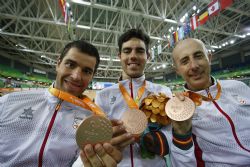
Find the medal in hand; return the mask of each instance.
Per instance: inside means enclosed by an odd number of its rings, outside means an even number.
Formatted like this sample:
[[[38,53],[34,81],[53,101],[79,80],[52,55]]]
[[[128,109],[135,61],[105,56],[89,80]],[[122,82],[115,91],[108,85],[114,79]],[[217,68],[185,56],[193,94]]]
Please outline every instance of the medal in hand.
[[[82,148],[83,148],[84,145],[89,144],[96,145],[94,144],[108,142],[112,139],[113,132],[112,129],[112,125],[110,121],[106,117],[95,115],[94,115],[85,119],[79,126],[76,131],[76,141],[79,147]]]
[[[184,121],[192,117],[193,114],[195,110],[195,105],[193,101],[189,98],[187,97],[186,96],[184,101],[179,100],[177,97],[172,97],[167,103],[165,107],[165,111],[168,117],[173,120],[176,121]]]

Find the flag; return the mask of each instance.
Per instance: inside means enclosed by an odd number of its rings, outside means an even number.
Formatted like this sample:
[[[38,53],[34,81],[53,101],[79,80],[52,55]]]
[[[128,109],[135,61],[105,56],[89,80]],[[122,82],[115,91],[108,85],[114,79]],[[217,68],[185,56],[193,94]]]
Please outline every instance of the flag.
[[[192,17],[190,21],[190,23],[192,30],[195,30],[198,26],[198,21],[197,23],[198,19],[198,15],[197,17],[196,15]]]
[[[59,0],[59,5],[62,11],[63,16],[65,17],[65,11],[66,1],[64,0]]]
[[[207,9],[206,8],[200,12],[198,20],[199,24],[200,25],[201,25],[205,24],[208,19],[209,18]]]
[[[174,38],[172,32],[170,35],[170,47],[173,47],[174,45]]]
[[[153,47],[151,50],[151,57],[153,61],[155,57],[154,51]]]
[[[180,28],[179,26],[178,35],[178,40],[182,40],[184,37],[184,29],[182,25]]]
[[[219,5],[219,4],[218,0],[213,0],[208,6],[208,12],[209,16],[213,16],[218,14],[219,12],[219,8],[220,10]]]
[[[175,31],[173,34],[174,38],[174,42],[177,43],[178,41],[178,31]]]
[[[162,46],[159,44],[157,48],[158,48],[158,54],[162,53]]]
[[[188,36],[191,31],[190,23],[188,22],[186,22],[183,27],[184,29],[184,37]]]
[[[220,6],[221,10],[222,10],[230,6],[233,2],[233,0],[220,0]]]
[[[69,7],[68,9],[67,5],[65,5],[65,11],[64,20],[67,25],[69,18]]]

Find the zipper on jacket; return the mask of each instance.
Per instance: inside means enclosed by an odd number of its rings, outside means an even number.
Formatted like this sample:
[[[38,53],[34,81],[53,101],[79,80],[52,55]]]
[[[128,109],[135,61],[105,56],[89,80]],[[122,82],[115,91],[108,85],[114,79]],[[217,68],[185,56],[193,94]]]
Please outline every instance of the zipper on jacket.
[[[55,110],[51,119],[45,135],[44,139],[39,152],[38,167],[42,167],[43,159],[43,155],[46,144],[50,133],[52,128],[57,114],[60,108],[62,101],[61,99],[57,105],[56,104]]]

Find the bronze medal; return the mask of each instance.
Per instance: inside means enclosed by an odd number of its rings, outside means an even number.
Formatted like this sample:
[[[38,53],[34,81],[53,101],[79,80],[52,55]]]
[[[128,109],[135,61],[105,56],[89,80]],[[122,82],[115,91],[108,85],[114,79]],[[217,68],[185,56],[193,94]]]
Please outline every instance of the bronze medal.
[[[126,131],[130,133],[135,136],[140,136],[146,128],[147,126],[148,120],[147,122],[147,117],[144,112],[141,111],[137,109],[133,109],[126,112],[124,112],[121,118],[121,119],[124,123],[124,124]]]
[[[167,103],[165,107],[165,111],[168,117],[173,120],[178,121],[183,121],[188,119],[191,118],[195,110],[195,105],[193,101],[189,98],[187,97],[186,96],[184,101],[179,100],[177,97],[172,97]]]
[[[89,144],[96,145],[94,144],[108,142],[112,139],[113,132],[112,129],[112,125],[110,121],[106,117],[94,115],[87,118],[80,124],[76,131],[76,141],[79,147],[82,148],[83,148],[84,145]]]

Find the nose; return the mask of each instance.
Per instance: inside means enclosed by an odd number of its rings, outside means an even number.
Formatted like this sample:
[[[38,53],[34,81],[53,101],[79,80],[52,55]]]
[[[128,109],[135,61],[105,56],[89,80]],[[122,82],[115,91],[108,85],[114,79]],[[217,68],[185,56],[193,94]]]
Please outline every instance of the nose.
[[[136,58],[137,54],[135,49],[134,49],[131,51],[130,58]]]
[[[195,60],[191,60],[190,63],[190,68],[193,69],[197,69],[199,66],[197,61]]]
[[[72,79],[76,81],[80,81],[82,78],[82,74],[83,76],[82,71],[80,68],[76,68],[72,71],[71,75]]]

